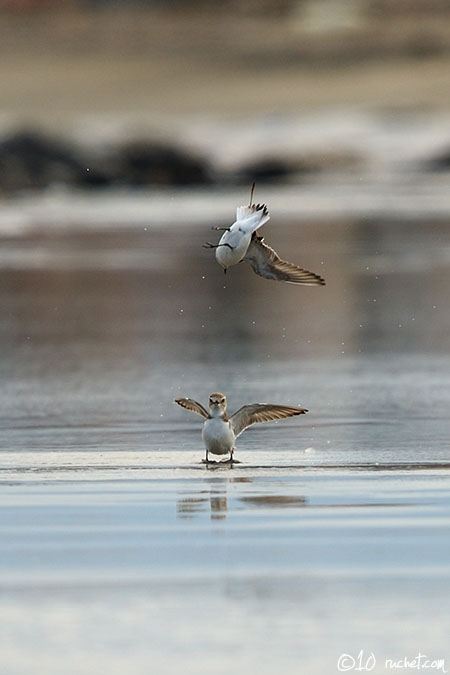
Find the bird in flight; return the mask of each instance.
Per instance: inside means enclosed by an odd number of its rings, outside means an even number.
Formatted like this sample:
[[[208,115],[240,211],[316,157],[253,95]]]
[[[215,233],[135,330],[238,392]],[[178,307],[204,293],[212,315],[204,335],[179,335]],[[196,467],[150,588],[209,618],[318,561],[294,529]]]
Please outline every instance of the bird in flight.
[[[233,456],[236,438],[247,428],[253,424],[267,422],[307,413],[308,409],[274,404],[256,403],[243,406],[228,418],[227,411],[227,403],[225,395],[221,393],[212,393],[209,397],[209,413],[201,403],[189,398],[177,398],[174,402],[183,407],[202,416],[205,420],[203,427],[202,436],[206,449],[206,463],[209,463],[209,453],[217,455],[230,454],[229,461],[233,463]]]
[[[213,227],[212,229],[225,231],[218,244],[206,243],[203,247],[214,249],[217,260],[226,272],[229,267],[241,262],[248,262],[256,273],[263,278],[305,285],[325,285],[324,279],[318,275],[280,258],[276,252],[270,247],[258,233],[258,229],[266,223],[270,218],[266,204],[252,204],[255,183],[253,183],[250,196],[250,202],[248,206],[237,207],[236,220],[229,228]]]

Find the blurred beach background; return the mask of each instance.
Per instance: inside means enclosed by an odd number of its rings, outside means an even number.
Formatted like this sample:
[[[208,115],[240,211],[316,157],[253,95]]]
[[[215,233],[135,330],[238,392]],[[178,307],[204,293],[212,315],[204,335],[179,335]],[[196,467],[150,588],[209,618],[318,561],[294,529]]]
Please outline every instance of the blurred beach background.
[[[91,675],[249,672],[324,675],[375,663],[372,673],[389,673],[387,661],[425,655],[438,673],[449,669],[450,491],[450,313],[450,6],[446,0],[0,0],[0,469],[0,515],[1,675]],[[203,244],[218,236],[210,227],[231,224],[237,206],[246,203],[254,180],[256,201],[267,203],[272,217],[262,233],[282,257],[324,276],[324,288],[299,287],[262,280],[245,264],[223,272]],[[268,401],[308,407],[307,416],[250,429],[238,440],[235,467],[202,465],[201,420],[172,405],[174,397],[189,396],[206,403],[210,391],[225,391],[232,412],[247,402]]]

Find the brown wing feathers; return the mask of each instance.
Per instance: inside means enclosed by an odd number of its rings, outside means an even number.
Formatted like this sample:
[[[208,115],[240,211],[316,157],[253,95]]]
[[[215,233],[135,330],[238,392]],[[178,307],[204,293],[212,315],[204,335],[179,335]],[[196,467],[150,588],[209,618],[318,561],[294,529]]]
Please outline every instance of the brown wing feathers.
[[[188,398],[180,398],[175,400],[175,402],[186,409],[196,413],[200,415],[206,419],[208,419],[210,416],[208,412],[203,405],[192,399]]]
[[[307,409],[273,404],[251,404],[242,407],[231,416],[230,421],[236,437],[249,426],[255,423],[262,423],[307,413]]]
[[[243,260],[251,265],[255,273],[265,278],[283,281],[305,285],[325,285],[324,279],[318,275],[305,269],[299,267],[292,263],[281,259],[275,251],[265,243],[262,237],[254,235],[251,242],[246,255]]]

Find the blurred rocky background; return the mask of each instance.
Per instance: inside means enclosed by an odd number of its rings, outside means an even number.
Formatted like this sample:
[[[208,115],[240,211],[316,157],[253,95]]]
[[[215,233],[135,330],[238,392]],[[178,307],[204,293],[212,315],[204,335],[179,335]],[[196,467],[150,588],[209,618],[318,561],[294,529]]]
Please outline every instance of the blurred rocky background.
[[[436,175],[450,170],[450,3],[443,0],[0,0],[0,79],[3,87],[0,108],[0,195],[5,199],[22,191],[61,187],[89,189],[211,185],[247,185],[253,178],[260,182],[299,182],[330,174],[365,176],[399,171]]]

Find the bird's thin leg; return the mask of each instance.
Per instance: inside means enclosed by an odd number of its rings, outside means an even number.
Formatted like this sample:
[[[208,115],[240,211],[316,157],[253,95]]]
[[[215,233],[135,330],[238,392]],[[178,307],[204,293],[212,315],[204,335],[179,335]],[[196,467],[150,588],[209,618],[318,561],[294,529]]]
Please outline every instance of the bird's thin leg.
[[[206,458],[205,460],[207,464],[209,462],[208,455],[208,449],[206,449]]]
[[[233,463],[233,459],[234,449],[233,447],[230,451],[230,463]]]
[[[211,229],[217,231],[227,231],[229,232],[231,228],[229,227],[224,227],[212,226]]]
[[[231,249],[229,250],[234,250],[234,246],[233,248],[230,244],[226,243],[214,245],[209,242],[208,242],[202,246],[205,248],[211,249],[210,248],[214,249],[219,247],[220,246],[226,246]]]
[[[254,181],[251,187],[250,199],[249,206],[251,206],[252,205],[253,195],[255,187],[255,181]]]

